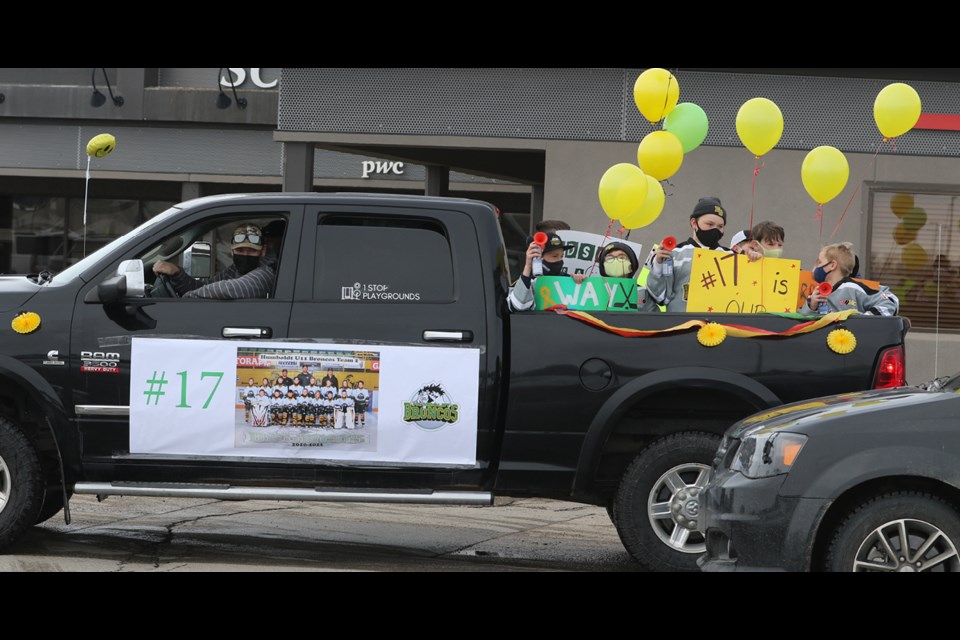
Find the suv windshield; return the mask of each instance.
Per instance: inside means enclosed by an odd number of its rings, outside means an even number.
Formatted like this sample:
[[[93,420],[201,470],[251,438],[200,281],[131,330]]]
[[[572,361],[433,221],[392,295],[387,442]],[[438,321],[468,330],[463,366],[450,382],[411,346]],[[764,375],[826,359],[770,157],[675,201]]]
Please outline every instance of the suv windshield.
[[[133,236],[144,234],[155,226],[164,221],[169,217],[180,210],[176,207],[171,207],[146,221],[136,228],[124,235],[117,238],[54,276],[51,281],[54,284],[64,284],[73,279],[113,250],[117,244]]]

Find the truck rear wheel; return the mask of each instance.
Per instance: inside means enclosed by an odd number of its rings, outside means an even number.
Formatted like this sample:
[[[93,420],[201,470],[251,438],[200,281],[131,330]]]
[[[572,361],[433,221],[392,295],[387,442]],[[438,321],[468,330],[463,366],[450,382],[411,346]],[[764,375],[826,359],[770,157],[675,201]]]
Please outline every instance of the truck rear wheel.
[[[719,436],[703,432],[684,432],[663,437],[646,447],[629,465],[619,485],[614,503],[614,523],[625,548],[638,563],[652,571],[699,571],[695,561],[705,550],[705,538],[697,528],[697,517],[700,507],[700,494],[707,481],[711,465],[721,440]]]
[[[17,427],[8,419],[0,418],[0,551],[14,543],[26,529],[34,524],[41,509],[43,497],[43,480],[38,455],[29,441]]]

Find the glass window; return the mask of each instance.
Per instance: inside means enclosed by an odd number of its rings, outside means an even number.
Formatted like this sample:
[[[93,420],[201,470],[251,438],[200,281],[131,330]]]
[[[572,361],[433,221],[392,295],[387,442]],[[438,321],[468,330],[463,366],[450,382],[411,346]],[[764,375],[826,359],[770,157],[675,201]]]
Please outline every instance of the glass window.
[[[86,228],[84,228],[84,202],[82,198],[14,195],[10,199],[10,229],[3,229],[4,245],[9,244],[9,262],[0,258],[0,271],[22,274],[42,271],[59,272],[140,225],[145,220],[149,219],[172,206],[174,202],[162,201],[143,201],[127,199],[90,199],[87,204]]]
[[[321,218],[318,234],[314,284],[314,299],[332,301],[349,300],[386,303],[451,302],[454,296],[453,264],[449,241],[441,225],[431,220],[328,215]]]
[[[863,265],[865,277],[890,287],[900,300],[900,314],[909,318],[915,328],[960,329],[960,229],[957,224],[960,220],[960,194],[878,190],[873,192],[869,262]],[[954,245],[954,234],[958,236]]]

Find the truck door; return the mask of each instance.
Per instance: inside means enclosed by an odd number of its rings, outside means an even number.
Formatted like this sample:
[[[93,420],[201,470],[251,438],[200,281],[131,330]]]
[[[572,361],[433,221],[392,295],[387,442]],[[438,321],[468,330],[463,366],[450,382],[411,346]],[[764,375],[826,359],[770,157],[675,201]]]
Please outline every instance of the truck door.
[[[425,483],[480,487],[486,481],[493,451],[494,402],[489,399],[489,367],[487,313],[477,230],[471,216],[463,211],[368,205],[323,205],[306,208],[301,253],[313,259],[301,261],[290,325],[290,338],[313,337],[350,345],[352,350],[378,354],[379,362],[331,364],[336,376],[354,387],[360,379],[373,398],[366,407],[367,417],[380,425],[375,450],[339,467],[332,481],[368,483],[381,481],[400,487],[406,477],[412,486]],[[376,462],[389,477],[377,480],[366,461]],[[450,439],[435,456],[429,449],[446,438]],[[470,444],[454,437],[470,429]],[[458,384],[460,398],[448,393],[454,384]],[[394,434],[405,429],[410,439]],[[370,367],[383,365],[376,376]],[[421,469],[425,476],[410,472]]]
[[[85,465],[116,465],[117,469],[128,463],[147,465],[151,461],[129,455],[130,430],[128,420],[131,390],[148,389],[146,379],[131,380],[131,340],[136,337],[172,337],[223,341],[286,337],[297,264],[302,206],[233,205],[179,216],[161,228],[152,228],[140,241],[131,244],[79,290],[71,330],[70,383]],[[152,264],[161,260],[179,265],[186,273],[219,272],[232,265],[232,234],[239,225],[251,223],[262,228],[276,220],[281,237],[266,248],[277,253],[276,280],[273,293],[264,298],[218,299],[128,296],[116,304],[105,304],[97,297],[97,285],[111,277],[121,260],[144,260],[146,280],[153,280]],[[168,371],[158,365],[157,377],[165,377],[165,396],[146,396],[154,401],[175,402],[180,381],[176,369]],[[236,380],[237,371],[227,371],[220,383],[236,399],[236,388],[247,381]],[[123,472],[113,471],[113,478],[123,478]],[[201,423],[194,426],[200,432],[205,426]]]

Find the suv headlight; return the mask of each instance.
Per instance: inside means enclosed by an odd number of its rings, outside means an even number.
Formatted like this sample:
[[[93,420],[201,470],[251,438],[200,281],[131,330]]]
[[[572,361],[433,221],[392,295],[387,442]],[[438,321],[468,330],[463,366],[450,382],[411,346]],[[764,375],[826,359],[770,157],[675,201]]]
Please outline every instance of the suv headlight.
[[[807,439],[805,435],[796,434],[776,431],[771,433],[756,433],[743,439],[731,465],[731,469],[753,479],[769,477],[789,473]]]

